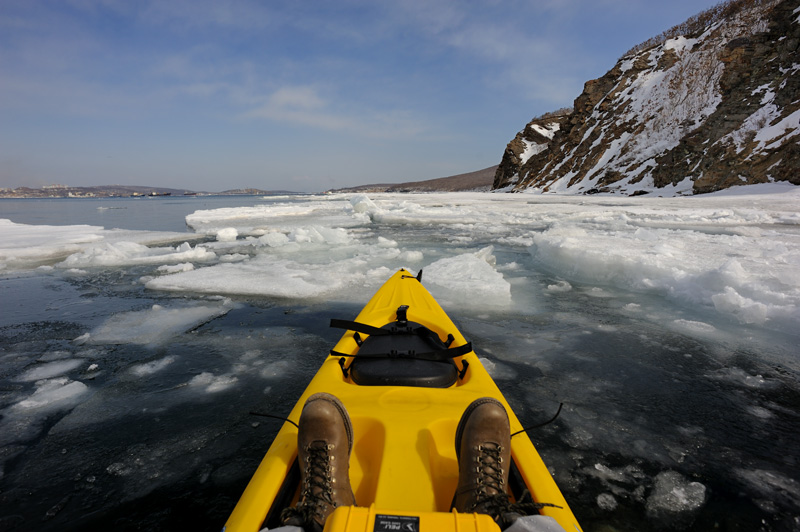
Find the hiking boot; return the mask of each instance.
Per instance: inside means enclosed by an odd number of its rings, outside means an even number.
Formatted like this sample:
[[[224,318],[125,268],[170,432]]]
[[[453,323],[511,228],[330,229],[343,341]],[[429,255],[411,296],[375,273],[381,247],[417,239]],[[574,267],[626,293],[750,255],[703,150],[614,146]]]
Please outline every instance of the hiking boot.
[[[349,459],[353,443],[353,431],[349,416],[343,404],[335,396],[324,393],[318,393],[309,397],[304,406],[300,417],[298,436],[298,460],[300,467],[301,494],[298,504],[294,507],[284,509],[281,516],[282,524],[302,527],[308,532],[321,532],[328,516],[336,507],[346,505],[356,505],[349,478]]]
[[[510,430],[509,419],[505,409],[500,402],[492,398],[485,397],[476,400],[467,407],[458,425],[455,442],[459,468],[459,480],[452,505],[458,512],[490,514],[502,529],[511,525],[521,514],[510,502],[506,489],[509,475],[510,459]]]

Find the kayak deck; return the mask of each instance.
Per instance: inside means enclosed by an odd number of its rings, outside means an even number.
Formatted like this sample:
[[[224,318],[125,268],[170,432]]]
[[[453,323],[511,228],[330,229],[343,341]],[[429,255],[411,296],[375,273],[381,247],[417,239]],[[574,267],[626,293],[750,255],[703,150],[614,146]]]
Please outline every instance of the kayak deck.
[[[475,399],[488,396],[498,399],[508,411],[512,434],[524,429],[503,396],[472,350],[455,359],[455,367],[466,368],[451,386],[444,388],[421,386],[367,386],[356,384],[348,370],[354,359],[336,355],[357,353],[363,340],[358,332],[348,330],[327,357],[288,417],[296,421],[308,396],[321,391],[336,395],[346,406],[353,425],[354,442],[350,463],[350,477],[358,508],[338,509],[328,520],[326,530],[366,530],[358,521],[382,514],[416,516],[432,530],[464,529],[450,508],[458,480],[458,466],[455,450],[456,427],[466,407]],[[259,531],[262,525],[277,526],[280,509],[295,501],[299,475],[296,464],[297,427],[285,422],[228,521],[226,531]],[[416,278],[402,270],[391,277],[369,302],[355,320],[359,323],[379,328],[397,320],[399,305],[408,305],[407,319],[428,328],[443,338],[453,335],[452,346],[463,346],[468,343],[438,304]],[[553,517],[569,532],[581,530],[555,482],[525,432],[511,439],[512,471],[510,480],[512,496],[518,499],[527,488],[535,501],[560,506],[543,508],[540,513]],[[469,529],[494,530],[498,528],[489,517],[471,514]]]

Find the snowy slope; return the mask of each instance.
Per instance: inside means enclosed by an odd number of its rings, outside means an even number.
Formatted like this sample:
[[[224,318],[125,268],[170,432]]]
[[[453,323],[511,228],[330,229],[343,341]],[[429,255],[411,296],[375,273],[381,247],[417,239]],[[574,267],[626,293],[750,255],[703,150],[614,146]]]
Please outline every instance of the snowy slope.
[[[602,78],[587,82],[570,115],[548,120],[534,120],[509,144],[495,179],[494,188],[517,191],[568,193],[614,192],[627,194],[655,192],[661,195],[693,194],[723,189],[731,186],[780,180],[800,184],[800,173],[795,170],[800,162],[800,85],[798,81],[800,29],[798,0],[729,3],[740,9],[688,35],[677,35],[651,47],[627,54]]]

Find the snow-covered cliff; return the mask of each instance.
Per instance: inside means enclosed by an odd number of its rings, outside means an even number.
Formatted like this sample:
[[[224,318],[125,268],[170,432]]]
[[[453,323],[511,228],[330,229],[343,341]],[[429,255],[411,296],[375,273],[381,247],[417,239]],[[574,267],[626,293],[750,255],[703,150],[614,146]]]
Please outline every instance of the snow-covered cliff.
[[[739,0],[719,5],[719,16],[691,32],[662,39],[657,44],[627,53],[604,77],[587,82],[583,92],[575,101],[573,110],[535,119],[509,143],[495,177],[494,188],[512,191],[571,193],[613,192],[627,194],[657,193],[666,195],[710,192],[741,184],[786,181],[800,183],[800,0],[769,1]]]

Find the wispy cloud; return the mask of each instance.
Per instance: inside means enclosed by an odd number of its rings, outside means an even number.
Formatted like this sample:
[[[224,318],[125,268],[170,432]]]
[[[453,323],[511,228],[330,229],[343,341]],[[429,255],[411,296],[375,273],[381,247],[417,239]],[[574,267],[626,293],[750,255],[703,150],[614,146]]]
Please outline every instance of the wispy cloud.
[[[168,1],[152,0],[145,3],[139,14],[140,18],[144,23],[167,26],[172,30],[180,31],[211,28],[241,30],[261,30],[285,22],[279,10],[271,9],[268,3],[251,0],[230,0],[223,2],[215,0],[172,0]]]
[[[366,137],[378,137],[389,138],[408,137],[420,134],[427,129],[422,121],[414,118],[408,112],[387,110],[352,109],[347,112],[341,110],[337,111],[330,98],[322,97],[319,89],[308,86],[284,86],[267,95],[265,103],[241,114],[243,119],[260,119],[305,127],[315,130],[323,130],[353,134]]]
[[[19,150],[0,142],[0,164],[21,173],[42,163],[34,155],[13,166],[9,155],[47,151],[56,173],[96,154],[98,138],[127,160],[117,171],[140,164],[142,150],[163,150],[165,162],[179,149],[190,155],[175,158],[185,168],[195,156],[206,173],[211,160],[240,161],[241,168],[282,168],[293,173],[296,165],[288,150],[301,151],[313,134],[317,136],[316,166],[328,172],[334,159],[373,180],[389,167],[397,174],[461,164],[490,165],[500,156],[505,143],[531,116],[568,104],[578,95],[584,82],[605,72],[622,51],[637,43],[618,28],[635,28],[643,39],[659,32],[640,27],[643,13],[660,25],[659,16],[681,7],[687,16],[717,0],[676,0],[654,4],[646,0],[409,0],[394,3],[363,0],[266,2],[259,0],[0,0],[0,137],[16,141]],[[212,158],[197,143],[220,150]],[[24,128],[29,141],[16,133]],[[164,142],[152,142],[160,134]]]

